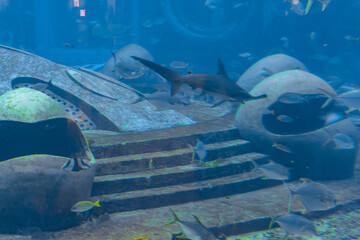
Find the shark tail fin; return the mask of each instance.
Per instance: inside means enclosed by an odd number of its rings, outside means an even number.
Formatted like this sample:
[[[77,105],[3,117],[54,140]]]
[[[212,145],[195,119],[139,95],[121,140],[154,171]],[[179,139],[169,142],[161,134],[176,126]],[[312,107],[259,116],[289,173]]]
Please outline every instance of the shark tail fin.
[[[180,221],[176,214],[173,210],[173,209],[170,208],[171,213],[172,213],[173,218],[174,219],[169,222],[164,224],[163,226],[168,226],[173,224],[177,222],[181,222]]]
[[[181,75],[176,72],[161,65],[150,61],[145,59],[134,56],[131,57],[133,58],[149,68],[157,73],[171,83],[171,96],[175,95],[180,88],[182,84],[181,80],[180,82]]]

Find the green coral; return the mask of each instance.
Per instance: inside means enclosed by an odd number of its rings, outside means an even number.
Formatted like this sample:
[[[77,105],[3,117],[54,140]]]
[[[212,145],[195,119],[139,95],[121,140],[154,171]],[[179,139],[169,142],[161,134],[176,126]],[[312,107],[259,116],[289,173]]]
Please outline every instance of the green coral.
[[[0,120],[8,120],[26,122],[35,122],[49,119],[59,117],[66,117],[67,113],[64,108],[51,98],[45,94],[39,91],[28,88],[18,88],[18,89],[7,92],[0,96]]]

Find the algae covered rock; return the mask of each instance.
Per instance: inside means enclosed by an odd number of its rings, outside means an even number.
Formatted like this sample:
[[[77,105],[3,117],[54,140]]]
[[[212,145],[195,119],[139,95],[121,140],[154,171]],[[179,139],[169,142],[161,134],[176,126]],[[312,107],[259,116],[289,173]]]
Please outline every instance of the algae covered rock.
[[[26,122],[34,122],[38,121],[45,120],[57,117],[66,117],[67,113],[64,108],[51,98],[45,94],[39,91],[33,90],[29,88],[19,88],[5,93],[0,96],[0,120],[8,120]]]

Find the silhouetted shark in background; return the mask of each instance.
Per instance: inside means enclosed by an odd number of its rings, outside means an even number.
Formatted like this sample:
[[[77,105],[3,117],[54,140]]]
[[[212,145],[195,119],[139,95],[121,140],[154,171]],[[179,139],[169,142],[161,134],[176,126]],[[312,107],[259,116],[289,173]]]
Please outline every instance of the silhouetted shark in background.
[[[239,102],[243,103],[247,101],[265,98],[267,97],[267,95],[253,96],[251,95],[233,81],[229,79],[227,75],[221,59],[218,60],[218,74],[193,74],[181,75],[174,71],[158,64],[135,56],[131,56],[163,77],[169,82],[171,83],[171,96],[175,95],[178,91],[182,84],[186,84],[190,86],[194,89],[202,89],[204,93],[208,92],[221,97],[225,99],[212,107],[217,106],[227,101]]]

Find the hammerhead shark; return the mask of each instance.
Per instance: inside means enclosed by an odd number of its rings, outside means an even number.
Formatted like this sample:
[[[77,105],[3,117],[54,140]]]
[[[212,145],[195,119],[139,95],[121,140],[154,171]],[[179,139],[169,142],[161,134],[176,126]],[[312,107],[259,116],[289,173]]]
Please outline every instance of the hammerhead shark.
[[[131,56],[160,75],[168,81],[171,85],[171,96],[175,95],[178,91],[182,84],[186,84],[190,86],[194,89],[202,89],[204,94],[209,93],[222,97],[224,100],[217,104],[212,107],[217,106],[227,101],[237,102],[244,103],[247,101],[265,98],[268,96],[265,94],[258,96],[253,96],[251,95],[233,81],[229,79],[226,72],[223,64],[220,58],[218,60],[218,74],[194,74],[190,73],[186,75],[182,75],[172,70],[151,61],[134,56]]]

